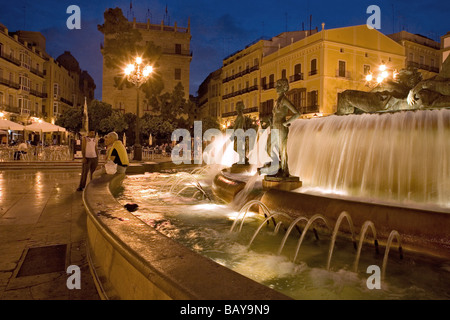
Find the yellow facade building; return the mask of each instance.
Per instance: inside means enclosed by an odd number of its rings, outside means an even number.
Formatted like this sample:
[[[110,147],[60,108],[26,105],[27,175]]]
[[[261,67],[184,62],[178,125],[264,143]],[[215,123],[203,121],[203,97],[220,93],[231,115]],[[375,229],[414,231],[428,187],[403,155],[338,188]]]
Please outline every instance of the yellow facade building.
[[[290,90],[287,94],[300,112],[305,115],[327,115],[335,113],[337,109],[337,94],[348,89],[368,91],[370,89],[366,85],[366,75],[374,71],[381,65],[385,65],[391,70],[404,68],[405,62],[404,47],[392,40],[375,29],[368,29],[366,25],[348,27],[326,30],[323,24],[323,29],[298,41],[292,41],[290,45],[280,48],[263,59],[261,74],[262,79],[267,78],[275,81],[283,77],[288,79],[290,83]],[[273,104],[277,97],[276,90],[270,87],[262,91],[261,98],[261,115],[270,115]]]
[[[46,98],[44,73],[45,53],[41,51],[34,45],[19,38],[18,33],[10,33],[6,27],[0,24],[0,110],[2,117],[13,121],[22,122],[26,121],[31,117],[39,117],[42,113],[45,98]]]
[[[133,28],[137,29],[141,34],[144,42],[152,42],[162,50],[162,54],[158,62],[159,67],[153,71],[161,76],[164,86],[162,93],[167,92],[172,92],[175,87],[178,83],[182,84],[185,95],[185,99],[189,99],[190,63],[192,59],[192,53],[190,49],[190,42],[191,38],[190,29],[190,23],[185,27],[178,27],[176,21],[173,26],[164,25],[163,21],[159,24],[152,24],[149,19],[144,23],[138,23],[135,18],[132,23]],[[129,112],[136,114],[136,92],[135,88],[129,88],[117,89],[114,78],[125,75],[123,70],[107,68],[103,62],[102,101],[111,104],[114,109],[118,109],[125,113]],[[143,93],[140,97],[140,114],[147,112],[152,112],[152,107],[145,99]],[[135,57],[130,56],[130,61]]]
[[[244,113],[255,120],[271,116],[273,107],[277,97],[275,82],[282,78],[288,79],[290,86],[288,96],[302,115],[308,117],[333,114],[337,109],[337,98],[339,93],[348,89],[370,91],[366,78],[367,74],[377,72],[380,65],[385,65],[391,73],[406,67],[405,46],[374,29],[370,29],[365,25],[345,27],[327,30],[322,23],[322,30],[318,30],[286,32],[270,39],[261,39],[251,44],[244,49],[225,58],[221,70],[222,82],[221,113],[219,117],[223,127],[232,126],[236,115],[236,104],[241,100],[245,107]],[[210,109],[209,100],[203,99],[202,109]],[[208,94],[205,90],[199,91],[199,99]]]
[[[421,35],[410,33],[406,31],[402,31],[397,33],[389,35],[388,36],[400,44],[405,48],[406,63],[406,67],[412,67],[416,68],[421,72],[424,79],[427,79],[436,75],[439,71],[441,63],[440,43]]]
[[[6,119],[27,124],[34,118],[40,118],[48,122],[54,123],[60,114],[69,108],[82,105],[86,96],[88,103],[94,99],[95,82],[87,72],[81,70],[76,59],[67,51],[61,55],[55,60],[45,52],[46,42],[45,38],[40,32],[26,31],[22,30],[12,33],[4,26],[0,24],[0,111]]]

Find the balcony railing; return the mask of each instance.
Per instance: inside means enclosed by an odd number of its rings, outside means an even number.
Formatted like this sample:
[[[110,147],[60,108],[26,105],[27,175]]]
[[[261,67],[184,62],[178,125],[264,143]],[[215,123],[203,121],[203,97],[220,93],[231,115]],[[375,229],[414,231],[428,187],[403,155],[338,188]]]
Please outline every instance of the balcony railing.
[[[18,107],[16,107],[6,104],[0,104],[0,110],[10,112],[19,114],[20,111]]]
[[[416,68],[433,72],[438,73],[439,73],[439,69],[438,67],[434,67],[423,64],[418,63],[413,61],[408,61],[407,64],[408,67],[412,67]]]
[[[229,94],[224,95],[222,98],[222,99],[226,99],[230,98],[243,94],[253,91],[257,90],[259,86],[255,85],[253,86],[236,91]]]
[[[38,91],[33,89],[30,89],[30,94],[36,96],[36,97],[45,98],[47,97],[47,93]]]
[[[70,101],[62,97],[60,97],[60,101],[68,105],[73,106],[73,102]]]
[[[235,79],[243,76],[259,69],[259,65],[255,65],[255,66],[247,68],[244,70],[238,73],[228,77],[222,80],[223,83],[225,83]]]
[[[6,54],[7,53],[1,52],[0,53],[0,57],[18,66],[22,65],[21,64],[20,60],[16,58]]]
[[[11,88],[17,89],[21,88],[20,87],[19,83],[12,81],[11,80],[0,77],[0,84],[6,85],[7,86]]]
[[[300,73],[293,75],[289,77],[289,82],[293,82],[297,81],[304,80],[303,73]]]
[[[35,74],[43,78],[44,78],[44,73],[39,70],[35,68],[30,68],[30,71]]]
[[[192,58],[193,53],[192,51],[183,49],[179,50],[180,49],[173,49],[165,48],[162,50],[163,54],[169,54],[185,56],[191,56]]]
[[[317,70],[313,70],[309,72],[309,76],[315,75],[318,74],[318,70],[316,69]]]

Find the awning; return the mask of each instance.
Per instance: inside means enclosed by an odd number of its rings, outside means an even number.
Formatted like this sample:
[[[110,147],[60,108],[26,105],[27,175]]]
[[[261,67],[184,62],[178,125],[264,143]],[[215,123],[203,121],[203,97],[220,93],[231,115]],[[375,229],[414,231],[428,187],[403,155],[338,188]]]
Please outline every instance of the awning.
[[[25,126],[24,130],[30,131],[47,132],[64,132],[67,130],[64,128],[56,125],[43,121],[39,122],[36,122],[29,125]]]
[[[14,122],[4,119],[0,119],[0,129],[7,130],[20,131],[24,130],[24,126]]]

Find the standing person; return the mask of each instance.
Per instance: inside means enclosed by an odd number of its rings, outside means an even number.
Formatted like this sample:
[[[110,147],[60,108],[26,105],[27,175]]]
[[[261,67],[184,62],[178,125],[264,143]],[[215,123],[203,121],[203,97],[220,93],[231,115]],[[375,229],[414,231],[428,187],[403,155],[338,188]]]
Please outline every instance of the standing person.
[[[83,158],[82,159],[82,172],[79,186],[77,191],[83,191],[86,185],[88,173],[90,173],[90,179],[92,180],[93,173],[96,169],[98,164],[98,142],[95,136],[95,131],[91,130],[86,137],[82,138],[82,144],[81,148]]]

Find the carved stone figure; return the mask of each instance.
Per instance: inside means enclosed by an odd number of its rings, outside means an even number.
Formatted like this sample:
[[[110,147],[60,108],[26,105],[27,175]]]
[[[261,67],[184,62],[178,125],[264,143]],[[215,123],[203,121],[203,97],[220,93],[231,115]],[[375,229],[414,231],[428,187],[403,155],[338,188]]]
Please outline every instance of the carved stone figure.
[[[275,155],[274,154],[273,148],[276,148],[278,152],[279,162],[279,169],[277,173],[271,176],[286,178],[290,177],[288,165],[287,143],[287,139],[289,131],[289,127],[293,121],[299,118],[300,114],[296,109],[292,102],[287,98],[285,93],[289,90],[289,84],[287,79],[281,79],[276,82],[276,88],[278,95],[278,97],[276,101],[272,112],[271,135],[273,134],[274,130],[277,131],[277,140],[270,140],[276,144],[271,146],[272,152],[272,159]],[[289,109],[294,115],[287,120],[286,121]],[[264,173],[264,168],[259,171]]]
[[[421,108],[435,108],[450,107],[450,60],[448,57],[443,64],[440,73],[434,77],[420,82],[410,90],[407,99],[409,105]]]
[[[347,90],[339,94],[338,95],[338,101],[337,114],[348,114],[366,112],[375,112],[401,110],[415,109],[418,107],[409,105],[406,100],[408,93],[422,78],[421,74],[415,68],[401,69],[396,80],[383,82],[369,92],[354,90]]]
[[[338,115],[365,112],[376,112],[417,109],[450,107],[450,59],[447,58],[442,67],[440,72],[437,76],[423,81],[421,75],[415,68],[404,69],[400,71],[397,81],[389,81],[379,85],[369,92],[354,90],[346,90],[338,95],[338,102],[337,113]]]

